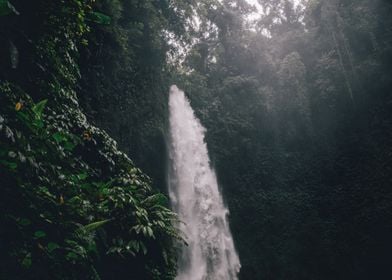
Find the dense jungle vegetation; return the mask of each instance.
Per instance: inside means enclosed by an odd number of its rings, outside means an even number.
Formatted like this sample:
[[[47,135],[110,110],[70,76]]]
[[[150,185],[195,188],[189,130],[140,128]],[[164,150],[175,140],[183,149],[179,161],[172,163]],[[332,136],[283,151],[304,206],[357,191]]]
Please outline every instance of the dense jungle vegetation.
[[[176,244],[183,239],[175,227],[176,216],[170,209],[166,194],[167,155],[166,144],[168,111],[167,104],[169,86],[174,83],[184,90],[207,132],[206,141],[230,214],[230,225],[242,266],[239,278],[243,280],[274,279],[392,279],[392,247],[392,3],[387,0],[306,0],[293,2],[289,0],[64,0],[44,1],[0,0],[0,279],[174,279],[176,272]]]

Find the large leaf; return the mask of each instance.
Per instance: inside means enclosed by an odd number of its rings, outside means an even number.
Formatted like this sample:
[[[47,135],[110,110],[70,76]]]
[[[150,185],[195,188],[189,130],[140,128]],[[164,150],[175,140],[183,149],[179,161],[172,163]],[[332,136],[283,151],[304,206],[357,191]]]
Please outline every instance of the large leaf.
[[[15,170],[17,167],[18,166],[17,163],[8,161],[6,160],[2,160],[1,158],[0,163],[2,165],[3,165],[12,170]]]
[[[32,264],[32,260],[31,253],[28,253],[23,259],[21,265],[22,263],[22,266],[26,269],[30,268]]]
[[[12,4],[8,1],[4,0],[0,0],[0,16],[3,16],[11,14],[12,12],[16,14],[17,15],[19,15],[19,13]]]
[[[142,204],[147,204],[149,205],[154,204],[161,205],[163,206],[167,204],[167,198],[164,194],[158,193],[148,197],[142,201]]]
[[[37,230],[34,234],[34,236],[37,240],[38,239],[46,237],[46,233],[44,231],[40,230],[38,232]]]
[[[53,242],[49,242],[47,246],[48,253],[49,251],[50,253],[55,250],[61,247],[56,243]]]
[[[53,134],[52,133],[52,138],[59,144],[68,140],[68,138],[66,134],[62,132],[57,132]]]
[[[90,12],[87,16],[87,20],[100,24],[106,25],[110,25],[111,21],[111,17],[108,16],[102,13],[98,12]]]
[[[111,221],[111,219],[107,219],[107,220],[100,221],[89,224],[82,227],[81,230],[88,232],[91,232],[97,229],[110,221]]]
[[[46,99],[44,100],[43,100],[34,105],[32,109],[35,114],[37,119],[41,119],[42,117],[43,111],[46,105],[48,100]]]

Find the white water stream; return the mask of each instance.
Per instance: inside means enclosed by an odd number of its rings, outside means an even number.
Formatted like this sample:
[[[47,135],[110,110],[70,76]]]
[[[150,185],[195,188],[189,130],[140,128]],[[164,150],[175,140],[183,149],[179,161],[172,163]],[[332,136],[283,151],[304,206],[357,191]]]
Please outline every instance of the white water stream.
[[[171,163],[169,175],[169,192],[173,207],[178,214],[181,221],[180,228],[185,235],[188,245],[183,247],[179,256],[179,268],[176,280],[238,280],[237,275],[240,269],[240,263],[229,228],[227,217],[228,213],[219,190],[215,173],[210,164],[206,145],[204,141],[205,130],[194,114],[189,102],[186,98],[183,91],[179,90],[176,86],[172,86],[170,90],[169,106],[170,114],[170,148],[169,152]]]

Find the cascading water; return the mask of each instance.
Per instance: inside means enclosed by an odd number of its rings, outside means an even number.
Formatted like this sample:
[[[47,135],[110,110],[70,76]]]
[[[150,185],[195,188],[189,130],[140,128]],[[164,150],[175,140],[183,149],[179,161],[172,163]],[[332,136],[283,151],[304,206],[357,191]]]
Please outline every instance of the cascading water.
[[[216,176],[210,165],[207,149],[204,139],[205,130],[196,117],[183,91],[179,90],[176,86],[172,86],[170,90],[169,106],[170,114],[170,154],[171,166],[169,174],[169,193],[174,209],[178,214],[181,221],[180,228],[185,235],[188,245],[183,247],[179,256],[179,264],[177,280],[234,280],[238,279],[237,275],[240,269],[240,263],[229,228],[227,217],[228,211],[224,205],[222,197],[219,191]]]

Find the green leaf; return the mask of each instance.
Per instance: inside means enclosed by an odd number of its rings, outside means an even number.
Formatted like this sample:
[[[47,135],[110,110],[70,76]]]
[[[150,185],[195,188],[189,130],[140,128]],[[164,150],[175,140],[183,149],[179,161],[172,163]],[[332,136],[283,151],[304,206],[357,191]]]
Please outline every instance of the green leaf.
[[[142,204],[147,204],[152,203],[160,205],[166,205],[167,203],[167,198],[164,194],[158,193],[156,194],[155,194],[146,198],[147,199],[143,200]]]
[[[23,226],[27,226],[31,224],[31,221],[29,219],[23,218],[19,220],[18,223]]]
[[[25,123],[29,123],[31,122],[30,119],[29,115],[22,111],[18,111],[17,114],[18,118]]]
[[[22,263],[21,263],[24,268],[27,269],[31,267],[32,263],[31,253],[30,253],[26,254],[26,255],[23,260]]]
[[[8,168],[12,170],[15,170],[17,167],[18,166],[17,163],[11,162],[4,160],[0,160],[0,164],[1,164]]]
[[[107,219],[107,220],[100,221],[89,224],[82,227],[81,230],[84,231],[90,232],[95,230],[102,226],[110,221],[111,221],[111,219]]]
[[[67,140],[67,136],[63,133],[61,132],[57,132],[53,134],[52,137],[58,144]]]
[[[76,146],[76,145],[70,142],[65,142],[64,147],[64,149],[67,151],[71,151],[69,152],[73,151],[73,150]]]
[[[34,127],[39,128],[40,128],[40,129],[44,127],[44,125],[43,121],[39,118],[39,120],[37,117],[37,119],[33,121],[33,123]]]
[[[79,179],[80,180],[85,180],[88,176],[88,174],[86,173],[80,173],[82,174],[78,174],[77,176]]]
[[[143,244],[145,243],[140,242],[140,246],[142,250],[144,255],[148,254],[147,253],[147,249],[145,245]]]
[[[41,238],[46,237],[46,233],[44,231],[38,230],[40,231],[36,231],[34,234],[34,237],[38,239]]]
[[[0,0],[0,16],[3,16],[11,14],[12,12],[16,14],[17,15],[19,15],[19,13],[12,4],[8,1],[4,0]]]
[[[76,260],[78,259],[78,255],[77,254],[73,252],[70,252],[66,255],[66,259],[70,261]]]
[[[152,231],[151,227],[147,227],[147,231],[149,236],[153,238],[155,238],[154,234],[153,233],[153,229]]]
[[[33,106],[32,110],[35,114],[37,119],[41,119],[42,117],[43,111],[48,101],[46,98],[45,100],[43,100],[39,102]]]
[[[47,246],[48,253],[49,251],[50,253],[56,249],[60,248],[60,247],[57,243],[51,242],[49,242]]]
[[[91,12],[89,13],[88,14],[86,20],[100,24],[106,25],[110,25],[111,23],[111,17],[108,16],[102,13],[98,12]]]

